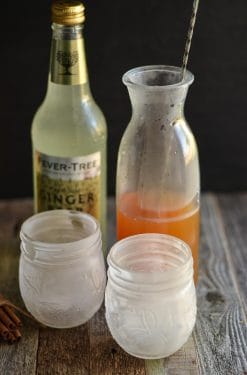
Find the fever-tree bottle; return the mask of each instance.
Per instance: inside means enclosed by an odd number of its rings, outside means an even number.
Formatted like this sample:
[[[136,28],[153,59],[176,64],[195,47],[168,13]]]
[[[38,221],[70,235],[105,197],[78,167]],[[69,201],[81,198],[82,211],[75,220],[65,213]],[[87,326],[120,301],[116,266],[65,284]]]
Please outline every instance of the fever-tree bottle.
[[[53,31],[51,51],[50,69],[48,87],[46,97],[34,117],[32,128],[33,158],[34,172],[34,189],[35,211],[38,212],[47,210],[64,208],[88,212],[100,220],[104,238],[105,233],[106,211],[106,142],[107,132],[104,116],[92,97],[89,86],[85,57],[83,36],[82,32],[84,19],[84,5],[78,1],[57,1],[52,4],[52,27]]]

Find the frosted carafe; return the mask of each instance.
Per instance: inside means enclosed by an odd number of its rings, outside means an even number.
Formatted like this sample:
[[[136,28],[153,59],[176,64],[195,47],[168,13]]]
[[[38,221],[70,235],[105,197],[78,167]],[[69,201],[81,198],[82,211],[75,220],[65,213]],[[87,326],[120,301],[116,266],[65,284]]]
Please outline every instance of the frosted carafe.
[[[184,117],[184,104],[189,86],[193,81],[193,76],[188,70],[181,82],[181,69],[176,67],[162,66],[148,66],[136,68],[129,71],[123,76],[123,82],[127,86],[132,106],[132,116],[129,124],[122,138],[119,150],[117,173],[117,225],[118,239],[141,233],[161,233],[173,235],[183,240],[191,247],[194,260],[195,278],[197,278],[198,244],[199,240],[199,204],[200,187],[199,168],[197,148],[194,137]]]

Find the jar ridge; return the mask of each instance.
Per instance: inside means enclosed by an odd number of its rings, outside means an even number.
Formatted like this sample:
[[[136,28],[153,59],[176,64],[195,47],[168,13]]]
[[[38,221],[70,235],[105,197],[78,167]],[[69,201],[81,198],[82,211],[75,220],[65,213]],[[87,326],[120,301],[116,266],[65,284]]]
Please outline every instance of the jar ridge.
[[[99,224],[96,219],[90,215],[76,211],[60,210],[53,210],[40,213],[33,216],[26,220],[23,224],[20,231],[21,245],[21,250],[26,259],[32,262],[50,265],[61,265],[69,261],[75,261],[80,258],[84,253],[85,257],[88,252],[92,252],[101,247],[102,242]],[[70,226],[71,231],[75,230],[77,233],[77,239],[64,242],[53,242],[52,240],[48,241],[47,240],[41,241],[42,233],[38,232],[41,225],[43,232],[47,226],[47,230],[52,231],[52,229],[56,230],[60,224],[61,226],[58,233],[62,237],[64,231]]]
[[[109,265],[108,274],[108,280],[118,287],[130,291],[142,293],[142,289],[145,293],[162,292],[167,291],[185,286],[193,279],[193,259],[191,255],[189,247],[184,242],[169,235],[155,234],[143,234],[141,235],[135,235],[117,242],[112,248],[107,259]],[[151,261],[156,257],[158,263]],[[162,245],[165,250],[161,250]],[[179,252],[175,252],[179,247]],[[165,249],[166,246],[171,248]],[[160,249],[156,248],[160,245]],[[179,273],[179,279],[177,276]]]

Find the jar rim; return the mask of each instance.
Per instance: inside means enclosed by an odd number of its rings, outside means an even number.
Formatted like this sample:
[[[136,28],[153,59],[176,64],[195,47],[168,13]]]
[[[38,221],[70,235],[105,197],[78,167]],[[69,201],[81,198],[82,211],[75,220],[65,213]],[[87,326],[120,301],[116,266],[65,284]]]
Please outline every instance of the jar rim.
[[[50,252],[52,251],[58,253],[62,251],[71,250],[71,245],[73,246],[73,250],[78,251],[93,245],[97,241],[99,236],[100,228],[98,221],[91,215],[83,212],[63,209],[56,210],[46,211],[39,213],[35,214],[30,217],[24,221],[21,227],[20,233],[20,237],[23,242],[29,243],[38,250],[42,252]],[[90,225],[92,229],[92,233],[79,239],[73,240],[66,242],[59,242],[41,241],[33,238],[31,233],[32,229],[32,225],[36,224],[40,225],[49,219],[55,220],[59,218],[74,220],[78,220],[85,224],[86,223]]]
[[[137,67],[127,71],[122,77],[122,82],[128,87],[137,88],[155,91],[161,91],[173,89],[191,85],[194,80],[194,75],[188,70],[186,70],[184,75],[183,80],[180,80],[182,69],[181,67],[172,66],[168,65],[149,65]],[[147,80],[147,74],[153,74],[155,71],[159,75],[166,75],[171,74],[173,77],[178,76],[174,83],[163,83],[159,84],[150,76]]]
[[[110,250],[107,259],[108,265],[114,270],[114,274],[117,274],[122,280],[126,279],[132,282],[132,277],[143,278],[144,284],[148,276],[151,276],[152,282],[157,283],[158,278],[172,279],[179,273],[181,276],[186,274],[191,269],[193,270],[193,260],[191,250],[188,244],[177,237],[165,234],[155,233],[144,233],[127,237],[115,243]],[[183,255],[175,266],[160,269],[154,269],[153,271],[139,270],[121,264],[121,259],[116,259],[118,253],[123,253],[126,249],[131,247],[135,249],[135,247],[138,243],[144,246],[152,245],[156,244],[161,250],[168,246],[172,247]],[[148,250],[150,255],[154,256],[158,255],[157,250],[157,246],[150,246]],[[169,255],[170,255],[178,260],[177,254],[170,252]],[[153,278],[153,275],[156,275],[160,277]],[[135,250],[133,250],[133,256]],[[166,250],[166,255],[168,254]],[[126,257],[127,260],[128,253]]]

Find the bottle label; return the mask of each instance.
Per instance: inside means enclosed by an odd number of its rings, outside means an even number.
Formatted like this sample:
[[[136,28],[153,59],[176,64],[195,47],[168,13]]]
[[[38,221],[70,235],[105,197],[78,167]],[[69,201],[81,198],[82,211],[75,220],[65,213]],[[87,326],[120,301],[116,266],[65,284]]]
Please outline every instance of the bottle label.
[[[100,218],[100,190],[101,162],[101,156],[99,152],[80,157],[67,158],[51,156],[35,151],[35,162],[37,197],[37,208],[38,212],[55,209],[64,209],[84,211],[92,215],[98,219]]]
[[[86,64],[85,59],[84,48],[84,44],[83,37],[79,39],[68,40],[52,39],[51,62],[51,80],[53,83],[67,85],[73,85],[84,84],[87,80]]]

